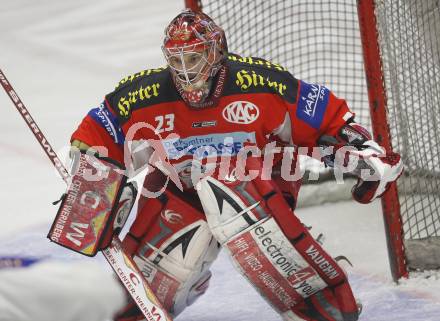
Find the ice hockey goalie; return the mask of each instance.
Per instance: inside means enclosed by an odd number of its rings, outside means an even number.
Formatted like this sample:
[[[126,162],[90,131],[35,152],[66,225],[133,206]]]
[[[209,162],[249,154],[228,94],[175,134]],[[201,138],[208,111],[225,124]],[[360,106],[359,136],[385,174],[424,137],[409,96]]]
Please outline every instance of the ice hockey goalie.
[[[125,248],[131,254],[158,297],[170,313],[175,317],[207,290],[211,274],[210,267],[222,247],[229,253],[238,270],[285,320],[332,321],[356,321],[359,315],[358,307],[345,273],[331,255],[314,240],[294,213],[301,181],[295,177],[297,147],[306,147],[311,155],[338,169],[351,172],[359,178],[352,194],[357,201],[367,203],[382,195],[403,170],[399,155],[386,151],[372,140],[368,132],[359,124],[343,99],[337,97],[326,87],[296,79],[281,65],[259,58],[229,54],[223,30],[204,14],[184,10],[166,28],[163,50],[167,63],[166,68],[148,69],[122,79],[115,89],[106,96],[102,105],[91,110],[72,135],[72,145],[84,151],[90,148],[124,166],[133,175],[146,168],[147,174],[140,193],[137,215],[124,241]],[[115,318],[120,321],[142,320],[142,316],[132,301]]]

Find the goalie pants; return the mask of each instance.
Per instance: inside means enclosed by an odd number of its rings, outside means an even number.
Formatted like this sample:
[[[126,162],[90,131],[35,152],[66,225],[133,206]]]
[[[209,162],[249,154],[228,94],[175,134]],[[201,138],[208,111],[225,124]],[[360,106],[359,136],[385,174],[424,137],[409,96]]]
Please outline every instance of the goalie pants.
[[[299,186],[298,182],[287,183],[275,177],[272,181],[254,180],[250,182],[236,182],[227,186],[213,177],[202,179],[198,197],[193,191],[182,192],[170,183],[165,192],[156,199],[141,198],[137,216],[124,241],[124,246],[131,254],[159,299],[172,315],[176,316],[207,290],[211,274],[209,269],[222,246],[226,248],[238,269],[256,289],[286,320],[331,321],[357,321],[357,307],[345,274],[337,264],[310,235],[294,214],[291,206],[295,206]],[[119,321],[143,320],[141,313],[129,297],[129,303],[115,319]],[[150,191],[162,188],[165,178],[157,170],[147,176],[144,186]],[[259,161],[247,161],[255,168],[261,165]],[[254,270],[258,264],[262,266],[257,274]]]

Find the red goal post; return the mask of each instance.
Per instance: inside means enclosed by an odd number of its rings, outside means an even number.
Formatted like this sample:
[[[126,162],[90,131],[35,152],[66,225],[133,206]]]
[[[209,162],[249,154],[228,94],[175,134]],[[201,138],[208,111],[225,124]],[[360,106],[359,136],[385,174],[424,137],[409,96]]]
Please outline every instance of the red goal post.
[[[375,7],[374,0],[358,0],[358,14],[363,50],[364,63],[368,94],[371,119],[371,123],[374,139],[389,152],[393,150],[391,143],[389,125],[387,119],[386,90],[382,70],[382,62],[378,38],[379,34],[376,25]],[[408,273],[403,241],[404,235],[398,195],[396,183],[393,183],[390,188],[382,197],[382,209],[386,233],[387,245],[391,271],[394,280],[396,281],[401,277],[407,277]]]
[[[401,154],[405,165],[405,173],[382,199],[382,204],[391,270],[395,280],[408,275],[408,270],[440,269],[440,41],[440,11],[438,1],[396,0],[381,1],[365,0],[325,0],[265,1],[243,0],[185,0],[185,6],[196,10],[202,10],[212,17],[225,29],[230,50],[245,56],[259,56],[284,65],[299,79],[326,85],[339,96],[345,98],[356,115],[356,120],[372,129],[375,139],[388,150],[392,148]],[[346,189],[337,196],[346,197],[350,194]]]

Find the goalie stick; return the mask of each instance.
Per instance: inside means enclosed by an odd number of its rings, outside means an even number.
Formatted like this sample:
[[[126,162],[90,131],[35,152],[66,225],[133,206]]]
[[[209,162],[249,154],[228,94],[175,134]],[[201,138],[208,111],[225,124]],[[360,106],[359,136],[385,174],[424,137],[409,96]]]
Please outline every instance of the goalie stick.
[[[104,256],[148,321],[172,321],[171,317],[163,307],[141,273],[136,264],[131,257],[124,252],[121,241],[116,234],[112,240],[110,246],[102,252]],[[65,182],[69,185],[70,175],[46,138],[38,126],[4,74],[0,68],[0,83],[14,104],[16,108],[55,167]]]

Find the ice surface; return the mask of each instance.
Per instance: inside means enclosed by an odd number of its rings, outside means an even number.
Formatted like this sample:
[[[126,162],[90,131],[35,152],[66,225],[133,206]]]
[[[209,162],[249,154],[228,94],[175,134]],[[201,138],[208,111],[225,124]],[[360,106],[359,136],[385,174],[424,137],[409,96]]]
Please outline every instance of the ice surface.
[[[68,138],[86,112],[100,103],[104,94],[111,90],[122,77],[148,67],[155,67],[163,64],[160,47],[163,30],[167,22],[184,6],[182,0],[164,1],[102,0],[92,1],[19,0],[11,1],[3,0],[0,15],[0,66],[55,149],[65,156]],[[388,267],[383,225],[378,202],[368,206],[347,202],[297,210],[306,225],[313,225],[312,234],[324,233],[326,237],[324,245],[333,255],[346,255],[355,266],[347,270],[356,295],[364,305],[361,320],[382,321],[440,321],[440,273],[419,275],[397,286],[392,283]],[[48,242],[45,237],[56,211],[51,202],[58,198],[65,187],[5,93],[0,93],[0,163],[1,169],[0,188],[0,255],[14,255],[49,256],[62,261],[89,260]],[[271,321],[280,319],[232,267],[227,256],[223,252],[213,267],[214,276],[208,293],[184,312],[177,320],[186,321]],[[104,270],[109,271],[102,258],[93,259],[101,262]]]

